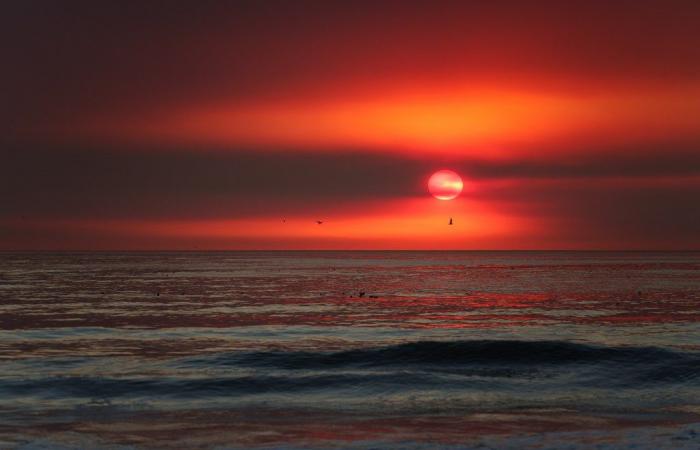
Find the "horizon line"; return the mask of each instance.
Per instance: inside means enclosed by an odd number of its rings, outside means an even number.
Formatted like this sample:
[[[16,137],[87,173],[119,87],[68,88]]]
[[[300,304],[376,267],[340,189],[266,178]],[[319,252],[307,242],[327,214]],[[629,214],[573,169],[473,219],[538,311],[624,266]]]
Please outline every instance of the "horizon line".
[[[509,252],[593,252],[599,253],[610,252],[617,252],[640,253],[648,252],[679,253],[695,253],[700,252],[700,248],[696,249],[574,249],[344,249],[337,249],[30,249],[0,250],[0,254],[17,253],[200,253],[255,252],[259,253],[264,252],[299,252],[413,252],[500,252],[504,253]]]

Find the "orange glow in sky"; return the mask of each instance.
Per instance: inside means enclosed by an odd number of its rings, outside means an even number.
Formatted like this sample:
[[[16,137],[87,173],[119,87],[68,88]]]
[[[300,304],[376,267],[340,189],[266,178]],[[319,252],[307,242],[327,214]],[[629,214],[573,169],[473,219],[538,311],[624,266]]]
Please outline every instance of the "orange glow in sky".
[[[465,246],[485,248],[482,243],[502,239],[513,229],[524,230],[533,226],[528,219],[507,216],[495,211],[490,211],[487,206],[468,199],[442,202],[428,196],[420,199],[403,199],[382,203],[382,212],[371,212],[367,214],[337,214],[322,218],[322,224],[307,216],[293,216],[282,219],[273,217],[229,219],[153,220],[82,220],[54,221],[49,224],[38,222],[32,226],[47,226],[58,231],[70,230],[75,233],[89,232],[121,239],[147,240],[155,236],[149,248],[166,248],[174,242],[204,244],[191,244],[190,249],[200,246],[204,248],[275,248],[282,243],[285,247],[301,249],[308,248],[338,248],[340,242],[347,249],[370,248],[391,248],[396,249],[419,248],[451,248],[456,241]],[[458,226],[449,226],[450,216]]]
[[[389,86],[383,95],[332,98],[326,101],[303,100],[272,103],[268,101],[209,105],[194,104],[167,112],[160,111],[154,116],[89,118],[79,133],[96,138],[143,141],[157,143],[189,143],[220,146],[241,145],[260,149],[286,147],[327,151],[339,148],[369,148],[391,152],[409,152],[498,157],[526,152],[525,146],[539,146],[541,151],[552,151],[551,147],[581,149],[592,145],[634,143],[657,140],[670,136],[700,137],[700,100],[700,84],[677,87],[646,87],[628,91],[618,88],[583,93],[551,91],[542,88],[523,91],[500,90],[496,88],[472,89],[436,87],[428,90],[423,86],[401,92],[393,92]]]
[[[27,249],[363,248],[544,249],[649,248],[700,249],[700,54],[699,3],[666,1],[564,2],[505,2],[301,2],[207,2],[166,8],[87,1],[73,8],[33,2],[6,11],[9,51],[4,53],[0,113],[0,250]],[[426,187],[431,174],[447,167],[463,178]]]

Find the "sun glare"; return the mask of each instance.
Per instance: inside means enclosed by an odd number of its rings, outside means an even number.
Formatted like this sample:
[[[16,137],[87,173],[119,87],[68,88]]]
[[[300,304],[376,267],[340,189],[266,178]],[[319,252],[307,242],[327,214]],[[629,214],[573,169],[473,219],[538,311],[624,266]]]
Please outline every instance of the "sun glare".
[[[440,200],[451,200],[457,197],[462,192],[463,186],[463,182],[460,176],[452,170],[441,170],[434,173],[430,178],[428,182],[428,188],[430,193],[436,198]]]

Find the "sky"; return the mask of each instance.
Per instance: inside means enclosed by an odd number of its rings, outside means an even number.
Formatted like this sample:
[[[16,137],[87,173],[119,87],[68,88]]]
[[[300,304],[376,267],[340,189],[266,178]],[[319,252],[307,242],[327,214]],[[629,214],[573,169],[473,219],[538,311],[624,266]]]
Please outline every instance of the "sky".
[[[407,249],[679,249],[700,249],[700,2],[694,1],[331,1],[64,1],[4,1],[0,18],[0,163],[0,250]],[[439,201],[428,194],[427,179],[440,168],[460,173],[466,186],[457,200]]]

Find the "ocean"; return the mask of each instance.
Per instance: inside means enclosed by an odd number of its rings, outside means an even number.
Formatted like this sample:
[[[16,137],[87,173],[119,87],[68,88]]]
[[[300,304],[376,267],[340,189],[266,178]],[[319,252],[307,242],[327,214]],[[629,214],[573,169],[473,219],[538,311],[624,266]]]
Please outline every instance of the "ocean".
[[[35,449],[267,448],[454,449],[700,448],[700,252],[529,252],[311,251],[291,252],[0,253],[0,448]]]

